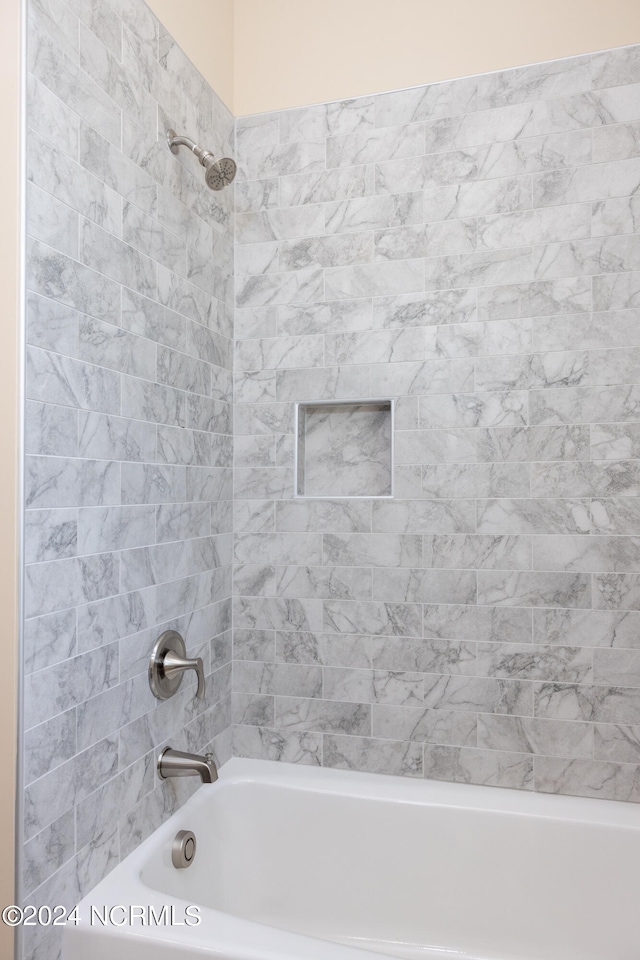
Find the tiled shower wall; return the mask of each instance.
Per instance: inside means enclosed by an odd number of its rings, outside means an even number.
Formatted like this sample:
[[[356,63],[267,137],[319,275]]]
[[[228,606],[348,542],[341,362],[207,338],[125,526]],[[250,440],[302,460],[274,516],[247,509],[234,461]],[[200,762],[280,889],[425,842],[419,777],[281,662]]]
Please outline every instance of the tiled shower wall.
[[[237,126],[235,483],[234,752],[246,756],[640,802],[640,235],[640,46],[361,99],[239,119]],[[394,499],[300,499],[293,496],[294,402],[353,398],[396,399]],[[364,456],[366,437],[337,449],[326,446],[335,463]]]
[[[640,203],[640,47],[372,97],[241,119],[237,124],[236,275],[234,752],[239,755],[639,801],[640,795]],[[28,305],[24,896],[28,902],[72,905],[188,795],[194,784],[156,781],[153,756],[165,742],[225,758],[231,754],[231,386],[233,191],[211,194],[187,150],[173,158],[162,141],[169,125],[233,156],[233,119],[140,0],[31,0],[28,169]],[[294,403],[390,398],[395,401],[394,498],[306,500],[294,497]],[[159,705],[148,692],[145,657],[164,628],[177,627],[208,665],[207,701],[196,702],[192,677],[174,700]],[[338,467],[365,460],[370,438],[347,428],[348,443],[327,448],[326,461]],[[46,960],[58,956],[58,941],[37,931],[24,956]]]
[[[28,100],[28,328],[26,501],[25,782],[23,892],[26,903],[73,904],[177,806],[196,785],[190,781],[158,782],[153,759],[161,743],[199,751],[212,748],[220,763],[230,754],[231,426],[233,191],[213,194],[188,150],[174,158],[162,140],[168,125],[195,138],[219,154],[232,152],[233,118],[140,0],[32,0],[30,7]],[[206,701],[194,700],[195,680],[190,675],[175,698],[161,704],[149,692],[146,660],[155,638],[169,626],[183,633],[190,654],[204,657],[207,676]],[[41,928],[47,943],[26,939],[25,955],[43,960],[57,956],[58,941]]]

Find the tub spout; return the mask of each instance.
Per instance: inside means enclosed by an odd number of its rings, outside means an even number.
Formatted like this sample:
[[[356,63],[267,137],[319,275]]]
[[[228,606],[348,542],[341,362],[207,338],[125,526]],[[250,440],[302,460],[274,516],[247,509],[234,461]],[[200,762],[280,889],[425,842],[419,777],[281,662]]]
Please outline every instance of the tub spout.
[[[217,768],[212,754],[200,755],[188,753],[176,750],[167,746],[158,757],[157,766],[158,774],[161,779],[166,779],[172,777],[178,777],[199,775],[203,783],[212,783],[218,779]]]

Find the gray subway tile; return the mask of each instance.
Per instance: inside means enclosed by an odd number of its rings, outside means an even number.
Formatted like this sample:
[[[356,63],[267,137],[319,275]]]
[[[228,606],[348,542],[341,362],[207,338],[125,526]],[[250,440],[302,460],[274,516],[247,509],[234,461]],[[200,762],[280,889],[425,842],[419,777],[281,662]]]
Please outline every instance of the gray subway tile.
[[[424,774],[426,778],[432,779],[529,790],[533,789],[533,765],[532,758],[526,754],[492,750],[484,750],[462,747],[427,744],[424,753]]]

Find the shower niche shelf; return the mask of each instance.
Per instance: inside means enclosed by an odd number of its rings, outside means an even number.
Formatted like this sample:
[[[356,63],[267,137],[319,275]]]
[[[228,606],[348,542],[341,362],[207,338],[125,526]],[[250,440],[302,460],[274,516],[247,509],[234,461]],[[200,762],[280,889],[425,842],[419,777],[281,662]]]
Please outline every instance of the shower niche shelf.
[[[296,405],[295,467],[295,493],[296,497],[322,499],[357,498],[389,498],[393,496],[393,401],[388,399],[376,400],[325,401],[300,403]]]

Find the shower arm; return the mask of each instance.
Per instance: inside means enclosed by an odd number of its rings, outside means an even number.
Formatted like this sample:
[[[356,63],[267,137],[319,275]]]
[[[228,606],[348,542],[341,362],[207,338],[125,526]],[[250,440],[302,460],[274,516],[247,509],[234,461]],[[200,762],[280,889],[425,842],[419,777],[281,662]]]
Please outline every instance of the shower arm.
[[[212,153],[202,148],[194,141],[189,137],[178,135],[172,129],[167,132],[167,142],[172,153],[177,154],[180,146],[185,146],[189,148],[198,159],[202,166],[206,166],[206,162],[208,158],[215,158]]]

